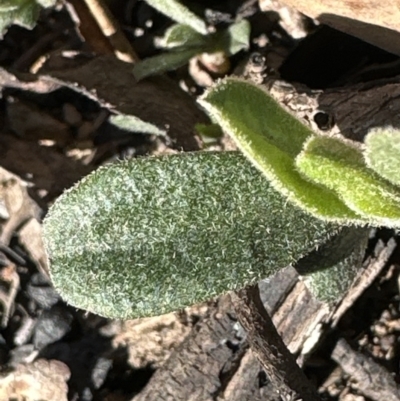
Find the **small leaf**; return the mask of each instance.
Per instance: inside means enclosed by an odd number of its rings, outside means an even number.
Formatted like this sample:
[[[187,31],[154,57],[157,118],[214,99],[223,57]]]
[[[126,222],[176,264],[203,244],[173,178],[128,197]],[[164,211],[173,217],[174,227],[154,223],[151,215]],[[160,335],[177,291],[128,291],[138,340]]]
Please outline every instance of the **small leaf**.
[[[390,127],[384,128],[375,128],[369,132],[365,139],[365,144],[366,148],[364,154],[367,165],[384,178],[396,185],[400,185],[400,130]]]
[[[25,28],[31,29],[35,26],[40,10],[40,4],[48,6],[54,5],[56,0],[2,0],[0,6],[0,39],[9,26],[14,24],[19,25]]]
[[[316,271],[306,276],[304,280],[307,286],[311,292],[318,300],[329,303],[335,302],[341,299],[348,290],[359,272],[359,269],[362,265],[363,258],[365,254],[367,236],[364,241],[359,243],[358,251],[356,250],[349,256],[347,257],[328,269]]]
[[[196,124],[195,127],[196,130],[200,136],[204,146],[211,146],[217,144],[219,139],[223,136],[223,132],[218,124]]]
[[[198,53],[198,49],[192,49],[180,48],[173,51],[166,53],[161,54],[153,57],[147,58],[139,62],[134,66],[133,71],[135,78],[139,80],[143,79],[149,76],[156,75],[168,71],[173,70],[186,64],[190,58],[194,57]]]
[[[124,115],[118,114],[120,115],[112,115],[109,119],[110,123],[114,125],[123,130],[132,132],[137,133],[154,135],[161,136],[166,136],[166,131],[160,129],[156,126],[150,123],[146,122],[135,116],[129,115]]]
[[[337,193],[346,205],[369,220],[375,225],[400,226],[400,192],[381,178],[366,166],[361,151],[355,147],[336,138],[319,136],[311,138],[306,144],[304,150],[298,157],[296,163],[299,171],[316,183],[323,185]]]
[[[218,124],[195,124],[195,129],[199,132],[201,136],[203,136],[211,138],[216,138],[214,139],[220,138],[223,136],[223,132]]]
[[[202,19],[192,12],[186,7],[176,0],[145,0],[149,5],[156,9],[160,12],[169,17],[178,23],[190,26],[194,30],[204,35],[208,33],[206,24]]]
[[[45,243],[51,264],[51,275],[55,287],[66,300],[73,305],[104,316],[118,318],[131,318],[162,314],[203,301],[232,289],[236,289],[270,275],[300,258],[340,230],[337,226],[312,217],[289,203],[269,185],[268,181],[238,152],[217,153],[206,152],[132,160],[102,167],[59,198],[52,207],[44,222]]]
[[[266,176],[278,191],[305,210],[318,217],[328,220],[346,222],[360,222],[361,218],[342,203],[334,192],[314,184],[304,179],[295,167],[295,157],[301,152],[303,144],[308,137],[312,135],[312,131],[281,107],[272,97],[259,87],[238,79],[229,78],[221,81],[201,98],[200,103],[231,137],[232,136],[241,150]]]
[[[237,53],[242,50],[245,50],[249,48],[251,27],[249,22],[246,20],[242,20],[229,26],[226,31],[225,35],[227,39],[225,44],[223,48],[229,55],[233,55]]]
[[[186,48],[204,48],[207,44],[207,37],[199,33],[191,28],[190,26],[181,24],[176,24],[167,29],[163,37],[160,42],[161,47],[169,49],[183,46]]]
[[[356,227],[344,227],[339,234],[332,238],[297,262],[294,267],[300,275],[303,275],[307,286],[317,299],[326,302],[332,302],[338,300],[349,288],[358,272],[364,258],[370,231],[369,227]]]

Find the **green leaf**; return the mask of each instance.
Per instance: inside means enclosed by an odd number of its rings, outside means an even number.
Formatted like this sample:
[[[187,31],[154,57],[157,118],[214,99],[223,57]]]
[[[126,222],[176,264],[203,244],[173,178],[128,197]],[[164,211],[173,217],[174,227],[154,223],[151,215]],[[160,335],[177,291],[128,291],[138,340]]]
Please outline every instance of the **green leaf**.
[[[266,91],[248,82],[232,78],[228,78],[221,81],[201,98],[200,103],[206,110],[236,142],[241,151],[251,160],[253,164],[263,172],[274,187],[290,200],[308,212],[323,219],[346,223],[355,222],[359,223],[362,218],[343,204],[335,193],[306,180],[295,168],[295,157],[301,152],[303,144],[308,137],[312,135],[312,131],[281,107]]]
[[[186,48],[204,48],[207,44],[207,37],[199,33],[187,25],[179,24],[175,24],[166,30],[164,36],[161,40],[161,47],[169,49],[183,46]]]
[[[25,28],[31,29],[35,26],[40,10],[40,4],[48,6],[54,5],[56,0],[17,0],[2,0],[0,6],[0,39],[9,26],[14,24],[19,25]]]
[[[180,48],[175,50],[168,53],[164,53],[153,57],[147,58],[139,62],[134,66],[133,71],[134,75],[137,80],[140,80],[150,76],[162,73],[168,71],[173,70],[186,64],[190,58],[194,57],[198,53],[198,49],[192,49]]]
[[[289,203],[269,185],[268,181],[238,152],[217,153],[205,152],[138,159],[105,166],[88,176],[56,201],[44,222],[44,238],[51,265],[51,276],[55,287],[66,300],[73,305],[104,316],[124,319],[163,314],[210,298],[232,289],[236,289],[259,280],[296,261],[340,230],[337,226],[312,217]]]
[[[325,302],[333,302],[342,297],[354,280],[363,261],[370,231],[369,227],[343,227],[340,233],[332,238],[297,262],[294,267],[304,279],[308,287],[316,298]]]
[[[169,17],[178,23],[190,26],[194,30],[204,35],[208,33],[206,24],[202,19],[192,12],[186,7],[176,0],[146,0],[147,3],[160,12]]]
[[[359,149],[337,138],[325,137],[312,137],[306,144],[303,152],[298,156],[296,164],[300,172],[316,183],[323,185],[336,192],[347,206],[366,218],[374,225],[385,225],[393,227],[400,227],[400,194],[399,190],[385,181],[366,166],[362,153]]]
[[[329,303],[333,303],[341,299],[345,293],[346,293],[356,277],[362,264],[363,258],[365,254],[366,245],[366,241],[362,241],[359,246],[359,250],[352,253],[352,254],[328,269],[324,270],[320,270],[306,276],[304,280],[308,288],[315,297],[321,301]]]
[[[205,144],[214,143],[223,136],[223,132],[218,124],[196,124],[195,127],[196,130],[200,135],[202,139]]]
[[[137,133],[154,135],[161,136],[166,136],[166,130],[162,130],[156,126],[150,123],[146,122],[135,116],[129,115],[124,115],[120,114],[118,115],[112,115],[109,119],[110,123],[114,125],[123,130],[132,132]]]
[[[384,178],[396,185],[400,185],[400,130],[390,127],[384,128],[375,128],[369,132],[365,139],[365,152],[364,154],[367,165]]]
[[[251,27],[249,22],[246,20],[242,20],[229,26],[223,35],[223,44],[222,49],[229,55],[233,55],[237,53],[242,50],[245,50],[249,48],[250,36]]]

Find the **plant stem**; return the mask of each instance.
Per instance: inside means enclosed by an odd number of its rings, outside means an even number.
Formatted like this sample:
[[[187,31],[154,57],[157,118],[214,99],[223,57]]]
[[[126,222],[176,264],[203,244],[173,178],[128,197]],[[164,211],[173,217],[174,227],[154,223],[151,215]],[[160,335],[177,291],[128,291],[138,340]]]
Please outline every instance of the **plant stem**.
[[[251,348],[263,367],[273,385],[277,388],[283,399],[310,401],[320,401],[318,394],[296,362],[295,358],[286,347],[281,337],[278,333],[270,317],[266,311],[262,303],[259,292],[258,285],[253,285],[232,293],[232,301],[239,321],[247,333],[247,339]]]

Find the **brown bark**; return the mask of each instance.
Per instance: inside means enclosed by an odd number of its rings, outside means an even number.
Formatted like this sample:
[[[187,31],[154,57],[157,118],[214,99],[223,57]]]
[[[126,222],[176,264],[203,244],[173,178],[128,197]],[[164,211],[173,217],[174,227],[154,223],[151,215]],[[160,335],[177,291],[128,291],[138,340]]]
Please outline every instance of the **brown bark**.
[[[365,396],[374,401],[398,401],[400,398],[400,388],[391,375],[384,367],[375,362],[372,358],[354,350],[350,346],[344,339],[340,339],[336,345],[332,353],[332,359],[338,363],[347,375],[351,376],[352,380],[352,386]]]

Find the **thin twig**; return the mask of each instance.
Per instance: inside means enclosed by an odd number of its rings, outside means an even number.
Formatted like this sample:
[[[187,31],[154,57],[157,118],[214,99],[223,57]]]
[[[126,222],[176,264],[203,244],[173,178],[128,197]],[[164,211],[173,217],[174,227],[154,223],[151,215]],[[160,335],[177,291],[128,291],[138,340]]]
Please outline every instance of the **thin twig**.
[[[77,28],[84,41],[90,46],[91,50],[100,55],[107,54],[114,54],[114,49],[107,37],[103,34],[94,17],[85,3],[81,0],[68,0],[67,4],[67,9],[71,17],[77,26]]]
[[[120,60],[133,63],[137,62],[139,58],[132,48],[129,42],[117,23],[112,14],[102,0],[84,0],[91,13],[96,20],[99,27],[103,33],[108,39],[114,49],[115,54]]]
[[[270,317],[263,306],[257,285],[253,285],[240,290],[232,294],[232,301],[238,318],[241,324],[246,331],[248,341],[252,350],[265,370],[273,385],[277,388],[284,399],[310,401],[320,401],[317,391],[313,387],[297,364],[295,358],[286,347],[276,329]]]

